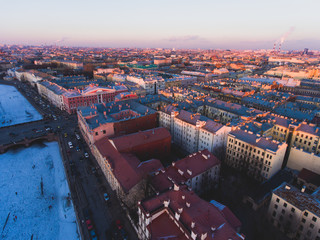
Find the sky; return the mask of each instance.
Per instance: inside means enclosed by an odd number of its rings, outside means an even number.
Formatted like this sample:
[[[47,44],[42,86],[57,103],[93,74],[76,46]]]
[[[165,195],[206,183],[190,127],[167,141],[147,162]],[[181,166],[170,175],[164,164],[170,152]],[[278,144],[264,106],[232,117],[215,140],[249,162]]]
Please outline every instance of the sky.
[[[8,0],[0,0],[1,11],[0,18],[0,44],[51,45],[74,46],[111,47],[173,48],[237,49],[272,49],[275,42],[279,43],[282,36],[287,35],[281,49],[288,50],[300,50],[306,47],[310,49],[320,50],[320,0],[191,0],[162,0],[158,1],[148,0]]]

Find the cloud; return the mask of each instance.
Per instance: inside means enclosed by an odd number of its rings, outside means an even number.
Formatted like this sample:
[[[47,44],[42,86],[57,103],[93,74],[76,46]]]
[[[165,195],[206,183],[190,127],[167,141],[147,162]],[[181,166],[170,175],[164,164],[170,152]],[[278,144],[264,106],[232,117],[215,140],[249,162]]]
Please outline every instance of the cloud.
[[[167,39],[164,39],[164,40],[172,42],[188,41],[202,40],[201,39],[201,37],[197,35],[188,35],[184,36],[177,36],[171,37]]]

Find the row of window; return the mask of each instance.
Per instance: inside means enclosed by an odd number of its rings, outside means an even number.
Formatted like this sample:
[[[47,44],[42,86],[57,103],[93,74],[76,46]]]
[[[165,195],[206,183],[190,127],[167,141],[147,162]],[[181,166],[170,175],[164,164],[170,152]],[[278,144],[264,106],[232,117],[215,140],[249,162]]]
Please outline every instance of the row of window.
[[[296,136],[300,136],[302,139],[305,135],[305,138],[308,139],[308,138],[311,140],[314,138],[310,136],[310,138],[309,137],[306,133],[306,135],[298,133],[297,134]]]

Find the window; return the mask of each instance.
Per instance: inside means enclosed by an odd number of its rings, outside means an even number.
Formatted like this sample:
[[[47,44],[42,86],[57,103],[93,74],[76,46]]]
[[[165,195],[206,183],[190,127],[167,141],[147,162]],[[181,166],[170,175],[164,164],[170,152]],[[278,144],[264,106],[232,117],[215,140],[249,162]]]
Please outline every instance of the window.
[[[295,212],[295,209],[293,208],[291,208],[291,212]]]
[[[312,221],[316,222],[318,220],[316,219],[318,218],[314,217],[313,216]]]
[[[287,207],[287,203],[284,203],[283,206],[286,207]]]
[[[308,213],[306,212],[305,211],[304,216],[308,216]]]
[[[272,215],[274,218],[276,215],[276,211],[274,211]]]
[[[312,229],[314,228],[314,224],[311,223],[310,226],[311,230]]]
[[[277,209],[278,207],[277,203],[276,205],[275,203],[274,208]]]
[[[306,221],[306,219],[304,218],[302,218],[302,222],[305,223]]]
[[[283,208],[281,212],[283,215],[285,212],[285,210]]]
[[[277,197],[276,202],[278,202],[279,204],[280,199],[278,198]]]

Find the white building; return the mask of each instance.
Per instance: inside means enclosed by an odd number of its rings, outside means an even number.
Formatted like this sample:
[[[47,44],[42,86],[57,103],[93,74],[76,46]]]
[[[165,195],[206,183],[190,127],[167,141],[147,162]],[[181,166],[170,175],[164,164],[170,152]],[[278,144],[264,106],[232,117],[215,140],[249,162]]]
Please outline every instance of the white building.
[[[215,153],[220,150],[226,147],[227,134],[231,131],[231,127],[228,127],[213,121],[205,117],[200,115],[199,113],[195,114],[182,110],[179,113],[174,106],[168,105],[163,111],[159,111],[159,125],[168,129],[171,133],[174,142],[188,152],[192,153],[200,150],[207,149],[211,152]]]
[[[127,75],[123,74],[115,74],[112,76],[112,80],[115,81],[122,82],[126,81]]]
[[[60,109],[64,111],[65,107],[63,100],[63,93],[64,93],[68,92],[62,87],[54,83],[47,81],[42,81],[37,83],[37,87],[39,94],[43,97],[44,97],[51,103]]]
[[[126,80],[137,84],[143,88],[144,89],[145,89],[147,94],[157,94],[159,90],[161,90],[165,89],[165,82],[163,78],[162,77],[154,76],[150,76],[144,77],[140,75],[128,75]]]
[[[295,130],[292,137],[292,141],[291,144],[298,148],[302,148],[305,152],[313,153],[318,155],[320,152],[320,141],[319,143],[320,137],[320,129],[314,124],[308,124],[305,122],[301,122]]]
[[[303,188],[300,190],[286,183],[284,183],[273,191],[272,196],[268,210],[268,217],[273,225],[285,233],[286,233],[289,238],[300,240],[320,240],[320,197],[319,188],[312,194],[305,193]]]
[[[279,143],[274,140],[270,140],[266,138],[257,136],[251,132],[244,131],[244,130],[237,129],[230,132],[228,136],[227,144],[226,157],[226,163],[230,166],[237,169],[244,171],[250,176],[251,176],[259,181],[261,181],[269,179],[281,169],[287,146],[287,143]]]

